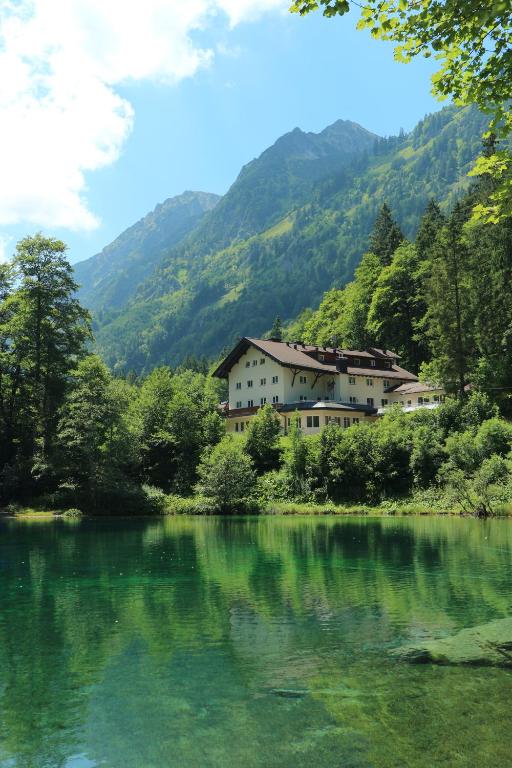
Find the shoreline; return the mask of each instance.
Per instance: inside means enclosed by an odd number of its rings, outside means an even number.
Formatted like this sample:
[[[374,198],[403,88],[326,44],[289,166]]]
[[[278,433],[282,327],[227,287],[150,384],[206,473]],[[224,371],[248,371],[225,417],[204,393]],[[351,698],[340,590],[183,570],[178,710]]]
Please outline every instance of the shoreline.
[[[66,516],[65,511],[36,509],[32,507],[20,508],[15,511],[0,508],[0,519],[34,521],[47,521],[62,520],[66,522],[77,522],[83,519],[100,519],[104,518],[124,520],[129,519],[160,519],[168,517],[284,517],[290,516],[305,517],[450,517],[465,519],[478,517],[456,509],[450,510],[428,508],[411,502],[402,504],[394,503],[381,506],[357,505],[346,506],[329,504],[285,503],[278,502],[270,504],[259,510],[227,510],[223,511],[216,509],[206,510],[203,506],[200,512],[195,507],[193,499],[182,499],[178,509],[170,506],[161,513],[121,515],[111,514],[92,514],[84,513],[80,515]],[[512,519],[512,505],[504,505],[496,513],[483,519]]]

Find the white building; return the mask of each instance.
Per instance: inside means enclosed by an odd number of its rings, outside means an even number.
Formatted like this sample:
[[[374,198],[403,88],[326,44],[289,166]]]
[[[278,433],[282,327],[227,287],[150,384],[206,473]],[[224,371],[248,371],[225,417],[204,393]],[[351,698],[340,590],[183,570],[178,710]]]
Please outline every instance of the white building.
[[[283,431],[287,430],[293,412],[298,414],[302,430],[306,433],[315,433],[332,421],[346,428],[355,422],[374,420],[386,407],[398,402],[406,408],[418,407],[420,399],[434,403],[434,397],[442,397],[442,393],[418,382],[418,378],[398,365],[398,356],[391,351],[376,348],[360,351],[308,345],[272,339],[268,340],[243,337],[216,370],[213,375],[229,380],[229,398],[226,412],[228,432],[243,432],[260,406],[266,403],[273,404],[283,421]],[[406,388],[417,387],[414,391]]]

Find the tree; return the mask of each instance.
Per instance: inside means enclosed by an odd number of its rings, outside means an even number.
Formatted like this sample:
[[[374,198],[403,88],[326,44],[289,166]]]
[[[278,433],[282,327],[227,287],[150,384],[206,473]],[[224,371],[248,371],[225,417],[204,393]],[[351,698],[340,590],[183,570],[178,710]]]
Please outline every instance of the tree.
[[[205,453],[198,467],[199,482],[196,489],[204,496],[212,500],[213,504],[222,511],[230,511],[244,506],[253,495],[255,489],[256,477],[250,457],[245,453],[241,445],[230,436],[227,436],[212,449]]]
[[[49,472],[49,463],[59,407],[65,394],[69,372],[85,352],[85,344],[91,338],[90,317],[74,297],[78,286],[72,278],[72,269],[65,257],[66,247],[61,241],[38,234],[20,241],[6,280],[4,268],[0,291],[3,297],[0,310],[1,361],[0,384],[0,417],[7,444],[4,449],[4,460],[24,465],[24,482],[28,487],[33,479],[44,477]],[[9,280],[13,287],[9,290]]]
[[[426,308],[423,296],[425,264],[420,258],[414,245],[404,242],[396,251],[389,265],[384,267],[378,278],[372,297],[367,322],[367,328],[369,333],[377,343],[394,350],[402,356],[404,367],[418,373],[420,364],[428,358],[428,348],[421,327]]]
[[[271,329],[269,333],[269,338],[277,340],[282,340],[283,334],[283,330],[282,321],[278,315],[275,319]]]
[[[363,349],[374,342],[367,329],[368,316],[374,291],[382,269],[382,262],[376,254],[370,252],[363,255],[361,262],[355,271],[355,280],[346,286],[342,303],[343,313],[340,319],[339,327],[340,335],[340,343],[356,349]]]
[[[449,389],[463,396],[474,355],[473,316],[471,301],[471,276],[469,267],[468,249],[463,237],[463,226],[467,217],[466,210],[458,203],[432,249],[432,269],[427,291],[427,331],[435,365],[444,384]]]
[[[437,202],[432,199],[429,202],[420,222],[416,236],[415,243],[419,257],[423,260],[428,258],[432,248],[435,243],[441,229],[444,225],[446,221]]]
[[[394,253],[404,238],[399,226],[393,218],[390,209],[386,203],[384,203],[376,219],[373,230],[370,236],[369,250],[378,257],[384,266],[389,264]]]
[[[99,356],[89,356],[82,360],[72,374],[71,388],[61,408],[57,436],[60,458],[61,487],[73,496],[73,503],[97,513],[101,506],[101,492],[115,479],[115,471],[126,461],[131,448],[131,443],[121,415],[126,412],[127,403],[121,392],[115,388],[111,375]]]
[[[203,450],[219,441],[226,429],[217,410],[218,400],[217,389],[211,378],[192,371],[184,371],[173,375],[168,367],[154,370],[143,382],[138,400],[134,407],[137,426],[142,475],[144,481],[168,491],[188,493],[197,479],[196,468]]]
[[[281,419],[273,407],[268,403],[261,407],[250,423],[244,448],[246,453],[250,456],[258,473],[262,473],[277,468],[279,464],[280,451],[278,442],[281,430]]]
[[[323,7],[324,16],[345,15],[353,4],[362,9],[358,29],[369,29],[374,38],[396,42],[395,59],[406,63],[419,54],[425,57],[435,56],[441,65],[432,79],[434,93],[440,100],[450,97],[459,105],[475,104],[491,116],[490,129],[502,136],[509,134],[512,128],[512,114],[509,83],[512,79],[512,58],[509,53],[512,42],[512,8],[508,1],[462,0],[426,0],[420,3],[410,0],[367,0],[362,4],[341,0],[295,0],[290,9],[303,15]],[[489,172],[499,181],[488,205],[478,205],[477,215],[493,220],[512,213],[512,156],[509,150],[500,150],[479,159],[474,173]]]

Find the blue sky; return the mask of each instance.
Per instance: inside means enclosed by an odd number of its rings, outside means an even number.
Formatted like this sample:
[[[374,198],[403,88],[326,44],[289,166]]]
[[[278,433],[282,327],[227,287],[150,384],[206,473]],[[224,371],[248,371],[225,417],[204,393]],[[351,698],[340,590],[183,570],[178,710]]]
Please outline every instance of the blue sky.
[[[407,132],[427,113],[441,108],[430,94],[430,78],[434,64],[421,60],[405,65],[394,62],[392,47],[355,30],[355,14],[330,21],[315,13],[304,19],[281,11],[280,0],[265,0],[270,7],[255,19],[231,19],[231,26],[223,13],[188,31],[188,48],[173,53],[172,63],[156,63],[153,72],[129,71],[112,61],[100,87],[79,70],[76,83],[67,93],[83,84],[91,93],[70,125],[80,140],[61,154],[58,142],[47,150],[56,159],[56,189],[60,178],[71,187],[65,200],[58,190],[49,189],[46,201],[44,179],[33,195],[44,199],[35,202],[26,199],[26,188],[19,193],[19,211],[11,200],[6,202],[4,217],[0,195],[0,236],[8,256],[18,238],[39,229],[63,238],[69,245],[72,262],[91,256],[164,199],[190,189],[225,193],[241,168],[284,133],[296,127],[317,132],[339,118],[350,119],[383,136],[397,133],[402,126]],[[208,52],[208,63],[188,61],[196,50]],[[190,72],[183,75],[181,55]],[[115,66],[122,72],[113,85]],[[54,174],[51,165],[40,172]],[[59,86],[55,100],[66,90]],[[98,160],[91,147],[103,153]],[[175,48],[180,48],[180,39],[174,39]],[[76,182],[76,173],[82,174],[82,181]],[[153,45],[148,31],[147,46]]]

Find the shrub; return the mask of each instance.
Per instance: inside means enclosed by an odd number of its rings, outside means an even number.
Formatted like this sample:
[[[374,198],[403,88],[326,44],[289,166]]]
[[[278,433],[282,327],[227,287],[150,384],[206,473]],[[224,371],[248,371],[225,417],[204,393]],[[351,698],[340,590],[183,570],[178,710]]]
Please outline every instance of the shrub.
[[[204,454],[198,469],[199,481],[197,488],[200,494],[211,500],[220,511],[230,511],[252,499],[255,491],[256,477],[251,459],[244,451],[240,443],[228,436],[211,450]]]
[[[76,508],[69,508],[63,512],[62,517],[68,520],[77,520],[82,519],[83,515],[82,511]]]

